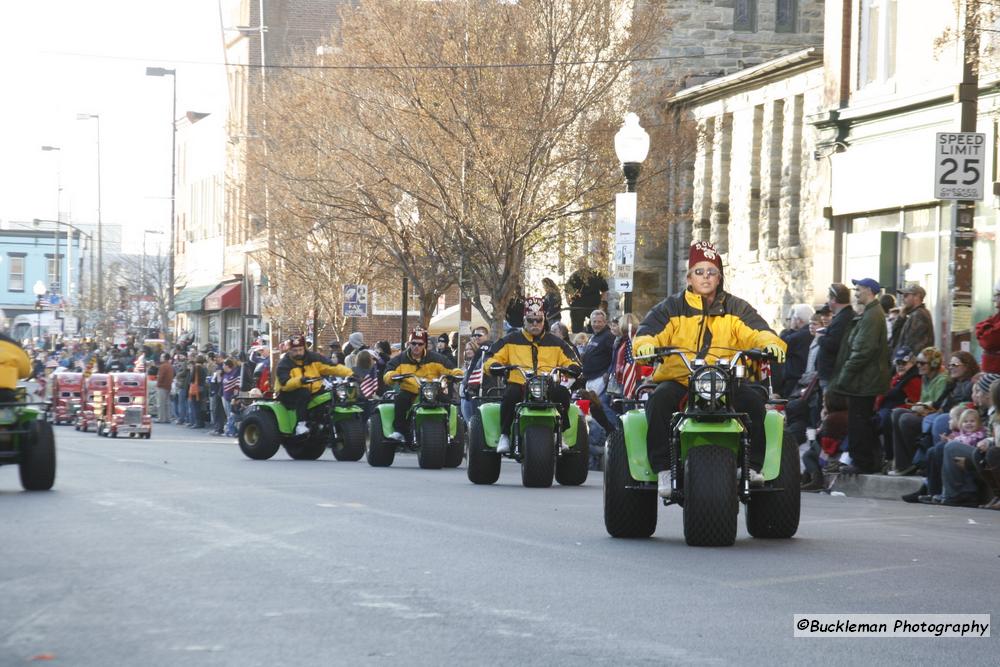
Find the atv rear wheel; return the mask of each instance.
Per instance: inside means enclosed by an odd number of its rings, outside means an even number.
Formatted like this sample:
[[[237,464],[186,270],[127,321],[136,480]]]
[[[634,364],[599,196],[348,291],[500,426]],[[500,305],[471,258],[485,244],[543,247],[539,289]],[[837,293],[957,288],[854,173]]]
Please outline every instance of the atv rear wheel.
[[[464,419],[460,416],[457,417],[456,433],[454,438],[449,440],[445,460],[444,467],[449,468],[456,468],[460,466],[464,458],[467,432],[467,428]]]
[[[273,415],[258,410],[246,416],[241,422],[238,434],[238,443],[241,450],[247,457],[253,460],[268,460],[278,451],[280,444],[278,427]]]
[[[604,519],[607,532],[613,537],[627,538],[638,537],[649,537],[655,532],[657,521],[657,496],[655,492],[633,490],[626,487],[634,483],[628,464],[628,457],[623,430],[619,429],[609,436],[606,445],[603,492],[604,500]]]
[[[324,452],[327,444],[325,440],[318,438],[311,438],[307,440],[299,442],[291,442],[284,445],[286,452],[292,460],[316,460],[320,458]]]
[[[21,437],[21,460],[19,466],[20,480],[23,488],[28,491],[43,491],[51,489],[54,483],[56,467],[56,454],[54,436],[51,424],[40,420],[32,423],[29,427],[29,433]]]
[[[683,519],[685,539],[689,546],[730,546],[735,542],[739,501],[738,494],[735,456],[729,448],[713,445],[700,445],[689,450],[684,467],[684,490]]]
[[[551,426],[536,424],[532,424],[526,428],[522,437],[522,459],[521,463],[522,483],[524,487],[542,488],[552,486],[555,465],[556,453],[553,441],[553,431]]]
[[[486,446],[484,428],[481,415],[477,409],[469,425],[469,452],[467,470],[467,474],[470,481],[475,484],[492,484],[496,482],[500,474],[501,460],[500,455]]]
[[[384,438],[381,414],[376,410],[369,419],[368,426],[369,439],[367,453],[367,462],[374,467],[383,467],[392,466],[397,442]]]
[[[444,466],[448,444],[447,421],[440,419],[425,419],[418,428],[418,434],[419,448],[417,452],[418,463],[420,468],[429,469],[439,469]]]
[[[581,414],[578,418],[577,433],[577,438],[575,446],[565,452],[561,452],[557,459],[555,473],[556,481],[561,485],[573,486],[582,485],[586,480],[588,475],[590,454],[589,449],[589,435],[585,418]]]
[[[365,453],[365,438],[364,425],[360,418],[346,419],[337,423],[336,427],[340,438],[335,442],[332,449],[334,457],[340,461],[359,461]]]
[[[801,500],[799,456],[794,437],[786,430],[783,435],[780,469],[779,476],[771,483],[781,491],[764,491],[756,492],[752,490],[745,509],[746,529],[751,536],[757,538],[787,539],[792,537],[797,531],[800,515],[800,504]]]

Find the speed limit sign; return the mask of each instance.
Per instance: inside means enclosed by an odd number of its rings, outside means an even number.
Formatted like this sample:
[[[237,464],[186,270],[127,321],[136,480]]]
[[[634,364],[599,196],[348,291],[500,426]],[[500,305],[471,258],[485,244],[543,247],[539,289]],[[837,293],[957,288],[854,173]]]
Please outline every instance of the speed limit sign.
[[[935,198],[945,200],[983,200],[985,188],[986,145],[985,134],[968,132],[952,133],[940,132],[936,134],[935,177]]]

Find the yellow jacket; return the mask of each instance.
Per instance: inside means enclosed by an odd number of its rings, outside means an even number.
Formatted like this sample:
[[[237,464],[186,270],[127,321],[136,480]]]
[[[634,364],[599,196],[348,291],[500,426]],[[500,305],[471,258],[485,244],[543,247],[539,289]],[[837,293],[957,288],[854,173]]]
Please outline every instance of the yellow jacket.
[[[346,366],[329,364],[320,356],[307,350],[302,360],[297,361],[287,354],[283,355],[277,366],[276,374],[278,391],[291,391],[306,387],[313,393],[319,393],[323,388],[322,383],[302,384],[303,378],[318,378],[322,376],[330,376],[347,377],[353,374]]]
[[[419,361],[412,358],[409,348],[389,361],[382,379],[387,386],[395,383],[391,378],[396,375],[411,374],[421,378],[434,379],[446,375],[461,377],[464,372],[458,368],[448,368],[448,360],[440,354],[428,350]],[[419,390],[419,382],[413,378],[406,378],[400,384],[400,389],[412,394],[417,394]]]
[[[633,351],[648,343],[658,347],[679,347],[696,353],[706,349],[714,355],[729,357],[733,354],[724,348],[743,350],[758,348],[774,343],[786,350],[786,344],[768,326],[761,316],[745,301],[720,290],[712,304],[706,309],[704,299],[688,289],[682,293],[671,296],[653,307],[639,326],[632,344]],[[667,358],[656,370],[652,378],[654,382],[677,381],[686,386],[689,374],[681,359],[672,356]]]
[[[533,337],[522,329],[512,332],[495,343],[489,353],[489,357],[483,364],[484,371],[488,372],[491,365],[498,364],[509,366],[517,366],[536,369],[540,373],[549,373],[556,367],[580,368],[580,363],[576,353],[570,345],[558,337],[548,332],[543,332],[539,337]],[[524,376],[516,371],[509,374],[508,383],[524,384]],[[538,351],[533,354],[533,349]]]
[[[30,360],[24,349],[16,341],[0,333],[0,389],[14,390],[19,379],[27,378],[32,371]]]

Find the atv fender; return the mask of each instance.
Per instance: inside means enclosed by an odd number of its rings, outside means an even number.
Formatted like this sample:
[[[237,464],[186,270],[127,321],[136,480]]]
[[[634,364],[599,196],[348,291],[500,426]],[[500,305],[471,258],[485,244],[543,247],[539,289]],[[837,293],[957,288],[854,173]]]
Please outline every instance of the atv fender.
[[[658,477],[652,470],[648,458],[646,442],[647,432],[646,416],[643,410],[632,410],[627,412],[621,417],[622,429],[624,435],[629,471],[632,478],[637,481],[656,482]]]
[[[765,418],[766,450],[763,468],[761,472],[766,482],[776,479],[780,473],[785,421],[784,413],[774,410],[767,410]]]

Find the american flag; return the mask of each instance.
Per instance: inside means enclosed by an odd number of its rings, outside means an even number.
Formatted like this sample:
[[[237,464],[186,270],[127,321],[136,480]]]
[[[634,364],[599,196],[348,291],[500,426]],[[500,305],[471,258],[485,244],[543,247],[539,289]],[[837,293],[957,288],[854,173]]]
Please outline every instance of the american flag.
[[[631,338],[627,338],[623,346],[624,358],[624,363],[621,369],[621,384],[623,388],[623,397],[633,399],[640,375],[639,370],[632,353],[632,342]]]
[[[483,374],[482,367],[478,366],[474,371],[472,371],[468,377],[467,385],[471,387],[478,387],[482,382]]]
[[[372,397],[376,392],[378,388],[378,384],[377,369],[372,368],[361,380],[360,385],[361,394],[367,399]]]

